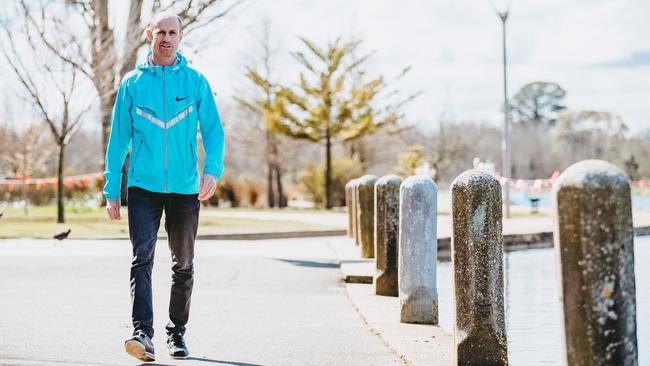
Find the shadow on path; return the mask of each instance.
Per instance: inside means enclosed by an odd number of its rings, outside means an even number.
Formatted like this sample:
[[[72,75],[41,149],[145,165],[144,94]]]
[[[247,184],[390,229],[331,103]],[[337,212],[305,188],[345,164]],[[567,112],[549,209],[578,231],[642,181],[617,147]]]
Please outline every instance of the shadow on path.
[[[297,266],[315,268],[338,268],[339,264],[334,262],[322,261],[295,260],[275,258],[272,259],[292,264]]]

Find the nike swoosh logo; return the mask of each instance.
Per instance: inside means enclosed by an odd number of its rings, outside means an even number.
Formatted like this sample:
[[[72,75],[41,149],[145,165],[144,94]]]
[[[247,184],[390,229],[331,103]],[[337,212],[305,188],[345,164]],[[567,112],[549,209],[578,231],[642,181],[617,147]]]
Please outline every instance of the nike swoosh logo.
[[[186,96],[181,98],[177,97],[176,98],[175,97],[176,101],[181,101],[188,98],[190,96]]]

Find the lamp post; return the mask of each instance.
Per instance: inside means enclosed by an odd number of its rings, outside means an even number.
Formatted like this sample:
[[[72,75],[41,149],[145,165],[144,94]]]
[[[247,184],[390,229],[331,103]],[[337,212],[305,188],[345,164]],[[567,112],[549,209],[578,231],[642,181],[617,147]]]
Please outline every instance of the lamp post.
[[[510,128],[509,110],[509,106],[507,88],[507,64],[506,41],[506,23],[509,15],[510,1],[501,11],[497,8],[492,0],[490,1],[491,5],[501,21],[502,25],[503,78],[504,108],[504,121],[502,137],[502,176],[506,178],[504,190],[505,218],[510,218],[510,193],[511,165],[510,142],[509,132]]]

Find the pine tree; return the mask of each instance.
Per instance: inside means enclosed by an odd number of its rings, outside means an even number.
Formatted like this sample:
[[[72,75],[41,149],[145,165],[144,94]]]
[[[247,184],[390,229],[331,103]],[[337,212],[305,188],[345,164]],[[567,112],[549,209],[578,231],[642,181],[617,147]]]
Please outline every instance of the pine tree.
[[[399,111],[402,105],[415,98],[418,93],[390,104],[390,100],[398,93],[394,90],[389,90],[392,83],[402,77],[410,69],[406,67],[394,81],[386,82],[383,76],[368,78],[362,67],[372,54],[367,54],[360,58],[354,57],[361,41],[342,42],[338,39],[323,49],[305,38],[300,38],[307,51],[303,52],[290,53],[303,69],[299,75],[299,83],[290,85],[283,85],[271,83],[254,70],[249,70],[248,77],[262,89],[272,88],[274,97],[262,104],[267,125],[273,130],[298,139],[306,139],[323,145],[325,150],[325,178],[326,208],[332,208],[332,145],[356,139],[390,125],[395,126],[403,116]]]

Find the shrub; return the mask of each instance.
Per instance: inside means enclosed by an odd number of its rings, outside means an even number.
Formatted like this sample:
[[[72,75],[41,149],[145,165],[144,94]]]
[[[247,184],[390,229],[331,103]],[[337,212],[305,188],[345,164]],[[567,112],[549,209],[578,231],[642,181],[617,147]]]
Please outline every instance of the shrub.
[[[335,207],[345,206],[345,186],[349,180],[357,178],[363,174],[359,165],[349,158],[339,158],[332,161],[332,182],[331,186],[332,192],[332,205]],[[325,206],[325,180],[324,176],[325,172],[325,162],[318,163],[320,164],[309,163],[306,171],[301,175],[300,182],[305,193],[309,195],[316,205],[321,206]]]
[[[81,180],[74,182],[68,182],[64,183],[64,197],[65,201],[76,200],[85,200],[95,198],[97,192],[101,192],[103,185],[103,179],[93,178]],[[35,184],[29,184],[27,187],[26,197],[30,205],[41,206],[56,204],[56,196],[57,188],[56,184],[48,183],[37,187]],[[23,185],[14,185],[12,188],[7,185],[0,185],[0,196],[4,202],[14,202],[23,200]]]

